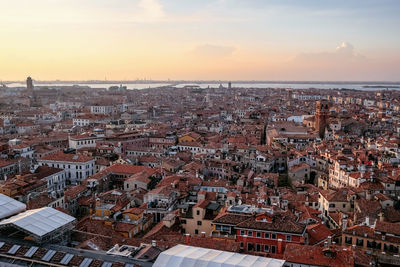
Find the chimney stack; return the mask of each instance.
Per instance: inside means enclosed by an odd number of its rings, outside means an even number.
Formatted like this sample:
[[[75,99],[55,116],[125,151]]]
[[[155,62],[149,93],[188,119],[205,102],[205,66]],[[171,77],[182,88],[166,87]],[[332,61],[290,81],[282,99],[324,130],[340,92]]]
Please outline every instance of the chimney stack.
[[[185,233],[185,241],[186,245],[189,245],[191,239],[191,235],[187,233],[186,235]]]
[[[243,250],[246,251],[247,251],[247,235],[243,235]]]
[[[330,236],[328,236],[328,245],[327,243],[328,247],[329,249],[332,243],[332,237]]]
[[[383,212],[380,212],[378,215],[380,223],[381,222],[385,221],[384,220],[384,217]]]
[[[156,240],[152,240],[152,247],[156,247]]]
[[[278,239],[277,253],[280,254],[284,253],[283,252],[283,244],[282,239]]]

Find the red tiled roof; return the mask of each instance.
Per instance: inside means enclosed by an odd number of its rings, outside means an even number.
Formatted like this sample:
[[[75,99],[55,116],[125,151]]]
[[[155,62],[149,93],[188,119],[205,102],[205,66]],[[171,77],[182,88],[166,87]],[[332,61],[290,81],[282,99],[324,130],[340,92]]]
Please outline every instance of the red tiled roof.
[[[126,164],[115,164],[111,166],[106,169],[114,173],[130,174],[132,175],[140,172],[145,171],[152,174],[152,173],[156,172],[154,170],[145,166],[138,166]]]
[[[354,261],[353,252],[350,250],[344,250],[340,248],[336,247],[331,247],[330,249],[326,249],[322,247],[314,246],[309,246],[294,244],[287,244],[284,254],[284,259],[288,262],[317,266],[343,267],[344,266],[354,266]]]
[[[55,161],[74,162],[87,162],[93,160],[93,158],[84,154],[79,154],[81,153],[75,154],[64,153],[63,151],[60,151],[55,153],[44,156],[39,160]]]
[[[309,244],[312,245],[317,244],[324,240],[328,238],[328,236],[333,236],[333,234],[328,227],[322,224],[315,224],[313,225],[308,225],[307,228],[307,232],[309,236]]]

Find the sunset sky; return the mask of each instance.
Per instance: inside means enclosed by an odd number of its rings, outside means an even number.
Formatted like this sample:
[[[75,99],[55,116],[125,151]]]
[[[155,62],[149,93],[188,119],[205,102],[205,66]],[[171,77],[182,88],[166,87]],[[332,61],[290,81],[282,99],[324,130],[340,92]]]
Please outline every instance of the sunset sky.
[[[77,80],[102,79],[115,80],[145,78],[149,79],[250,80],[351,80],[400,81],[400,0],[335,0],[189,0],[0,0],[0,80],[23,80],[29,75],[39,80]]]

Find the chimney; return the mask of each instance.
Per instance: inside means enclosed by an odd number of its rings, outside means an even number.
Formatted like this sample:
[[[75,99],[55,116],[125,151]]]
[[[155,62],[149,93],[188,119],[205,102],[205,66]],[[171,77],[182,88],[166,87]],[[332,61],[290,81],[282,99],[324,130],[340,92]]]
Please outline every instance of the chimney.
[[[330,236],[329,235],[327,239],[328,241],[327,240],[328,244],[327,243],[329,249],[332,243],[332,237]]]
[[[379,221],[382,222],[384,221],[384,217],[383,212],[381,212],[377,215],[379,216]]]
[[[283,252],[283,244],[282,239],[278,239],[277,253],[280,254],[284,253]]]
[[[186,245],[189,245],[191,239],[191,235],[187,233],[186,235],[185,233],[185,241]]]
[[[201,237],[204,238],[206,237],[206,233],[205,232],[201,232]]]
[[[247,251],[247,235],[243,235],[243,250],[246,251]]]
[[[365,221],[366,226],[370,226],[369,216],[366,216]]]
[[[156,245],[157,247],[156,240],[152,240],[152,247],[156,247]]]

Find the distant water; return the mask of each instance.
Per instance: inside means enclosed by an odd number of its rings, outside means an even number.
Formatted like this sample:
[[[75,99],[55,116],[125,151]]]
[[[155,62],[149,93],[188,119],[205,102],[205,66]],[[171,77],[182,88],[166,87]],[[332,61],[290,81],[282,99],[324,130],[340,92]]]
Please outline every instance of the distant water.
[[[239,83],[232,82],[232,88],[280,88],[303,89],[313,88],[320,89],[348,89],[372,91],[377,90],[383,90],[387,88],[393,90],[400,90],[400,83],[379,83],[375,82],[367,83],[369,82],[357,83],[335,83],[299,82],[262,82],[258,83],[250,82],[237,82]],[[154,83],[147,82],[149,83],[123,83],[122,85],[127,87],[127,89],[139,89],[155,88],[165,86],[174,86],[178,88],[181,88],[185,86],[198,86],[201,88],[218,88],[222,83]],[[108,88],[112,86],[120,86],[120,83],[78,83],[75,85],[86,86],[93,88]],[[50,87],[55,86],[72,86],[72,83],[36,83],[35,86],[46,86]],[[13,87],[25,87],[26,83],[11,83],[6,86]],[[228,85],[225,81],[221,86],[228,87]]]
[[[369,91],[378,90],[383,90],[387,88],[394,90],[400,90],[400,83],[395,84],[395,83],[386,84],[384,83],[293,83],[291,82],[287,83],[269,82],[264,83],[231,83],[233,88],[285,88],[298,89],[308,89],[312,88],[321,89],[344,89],[365,90]],[[179,88],[186,86],[198,85],[202,88],[208,88],[206,87],[214,88],[218,88],[221,84],[219,83],[198,83],[200,84],[192,83],[188,84],[179,84],[175,86]],[[222,82],[222,86],[227,87],[228,85],[227,83],[223,83]]]
[[[119,83],[75,83],[35,83],[35,86],[41,87],[46,86],[50,87],[55,86],[74,86],[72,85],[87,86],[93,88],[105,88],[107,89],[112,86],[118,86],[122,85]],[[167,83],[131,83],[127,84],[121,84],[126,87],[127,85],[127,89],[140,89],[155,88],[170,85]],[[24,83],[11,83],[6,85],[9,87],[24,87],[27,85]]]

